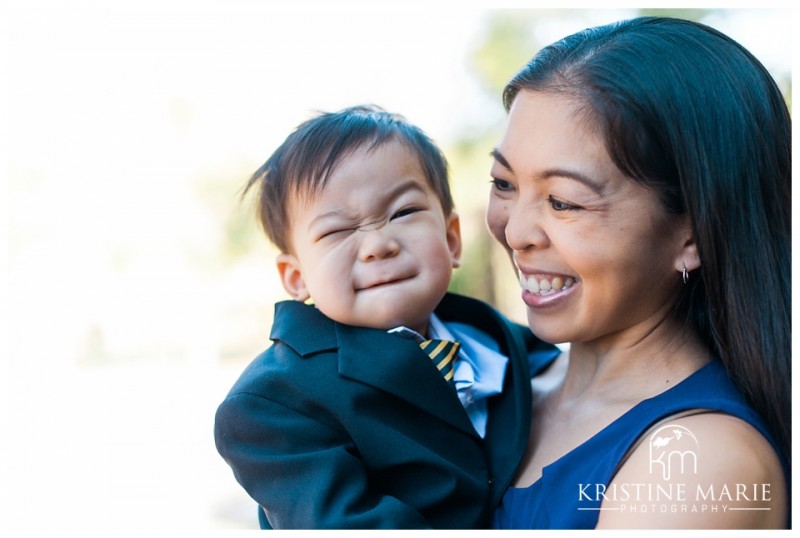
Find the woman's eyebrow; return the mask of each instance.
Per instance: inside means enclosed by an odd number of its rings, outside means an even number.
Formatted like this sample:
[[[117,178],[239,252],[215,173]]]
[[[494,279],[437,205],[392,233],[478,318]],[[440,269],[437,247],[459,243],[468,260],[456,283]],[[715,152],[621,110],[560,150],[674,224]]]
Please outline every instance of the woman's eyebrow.
[[[511,172],[514,172],[507,160],[497,148],[491,150],[490,154],[498,163]]]
[[[574,170],[563,169],[559,168],[555,168],[543,171],[542,179],[548,179],[552,177],[562,177],[574,180],[584,185],[594,192],[599,195],[603,195],[605,191],[605,185],[597,182],[584,174]]]
[[[593,180],[584,174],[577,171],[560,168],[554,168],[543,171],[541,176],[536,179],[546,180],[552,177],[565,177],[576,181],[586,186],[591,190],[598,194],[602,195],[605,189],[603,185]],[[508,161],[496,147],[489,154],[502,166],[510,172],[515,173]]]

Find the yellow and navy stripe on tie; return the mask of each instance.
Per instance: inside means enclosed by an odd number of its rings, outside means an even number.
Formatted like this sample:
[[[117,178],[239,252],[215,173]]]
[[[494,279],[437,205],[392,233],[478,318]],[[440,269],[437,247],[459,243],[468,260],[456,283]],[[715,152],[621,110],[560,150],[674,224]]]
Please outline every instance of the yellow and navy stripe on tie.
[[[443,340],[426,340],[419,345],[428,355],[442,374],[447,382],[453,385],[454,368],[456,355],[460,346],[459,342]]]

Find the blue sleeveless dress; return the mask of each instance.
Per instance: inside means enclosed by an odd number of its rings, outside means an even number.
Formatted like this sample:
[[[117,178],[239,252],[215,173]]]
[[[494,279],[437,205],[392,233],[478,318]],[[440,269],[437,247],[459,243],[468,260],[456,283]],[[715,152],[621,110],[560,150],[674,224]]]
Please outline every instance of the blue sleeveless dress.
[[[654,424],[679,412],[695,409],[706,409],[720,411],[739,418],[752,425],[769,440],[776,452],[780,453],[764,423],[754,410],[747,404],[729,379],[720,361],[715,359],[672,388],[652,398],[642,401],[587,441],[544,468],[540,479],[527,488],[509,488],[493,516],[493,529],[593,529],[597,524],[602,497],[596,494],[597,484],[608,486],[621,460],[640,437]]]

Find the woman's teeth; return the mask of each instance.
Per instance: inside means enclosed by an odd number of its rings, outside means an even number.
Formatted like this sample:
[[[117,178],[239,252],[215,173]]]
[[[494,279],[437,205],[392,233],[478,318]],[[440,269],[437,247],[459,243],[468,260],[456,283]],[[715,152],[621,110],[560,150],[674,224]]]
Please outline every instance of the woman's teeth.
[[[520,286],[532,294],[545,295],[549,295],[557,292],[566,290],[573,286],[578,280],[572,277],[565,277],[557,276],[550,279],[542,277],[537,278],[532,276],[527,278],[520,273]]]

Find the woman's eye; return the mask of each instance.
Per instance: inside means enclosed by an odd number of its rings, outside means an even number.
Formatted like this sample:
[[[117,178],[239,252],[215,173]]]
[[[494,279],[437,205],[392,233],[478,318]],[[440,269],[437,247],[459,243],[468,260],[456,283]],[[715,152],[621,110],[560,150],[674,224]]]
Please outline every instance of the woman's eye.
[[[514,189],[513,185],[509,182],[498,178],[492,178],[491,182],[496,190],[504,192],[512,191]]]
[[[403,217],[414,213],[420,211],[420,209],[416,207],[409,207],[400,210],[395,213],[392,217],[392,219]]]
[[[556,211],[564,211],[575,210],[580,209],[580,207],[572,204],[567,203],[551,196],[548,199],[548,200],[552,208]]]

